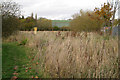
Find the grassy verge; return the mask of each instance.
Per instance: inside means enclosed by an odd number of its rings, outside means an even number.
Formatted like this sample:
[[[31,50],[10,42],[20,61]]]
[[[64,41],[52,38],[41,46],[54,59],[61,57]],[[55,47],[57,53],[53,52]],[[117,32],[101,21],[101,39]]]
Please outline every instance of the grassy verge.
[[[38,70],[35,69],[37,65],[34,63],[37,63],[33,61],[34,62],[30,62],[32,61],[32,56],[33,57],[31,53],[31,49],[29,49],[23,46],[18,46],[17,43],[3,43],[2,46],[2,64],[3,62],[2,69],[2,78],[10,78],[14,76],[18,77],[19,78],[28,78],[37,77],[35,78],[39,77],[43,77],[44,76],[42,72]],[[37,71],[41,72],[39,73],[35,72]]]

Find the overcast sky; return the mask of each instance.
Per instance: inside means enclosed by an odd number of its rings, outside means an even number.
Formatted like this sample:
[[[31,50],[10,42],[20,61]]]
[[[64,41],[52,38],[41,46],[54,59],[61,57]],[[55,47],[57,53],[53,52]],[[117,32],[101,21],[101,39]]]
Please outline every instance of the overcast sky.
[[[26,16],[30,16],[33,11],[34,15],[37,13],[39,19],[39,17],[44,17],[50,19],[67,19],[71,18],[71,16],[75,13],[77,13],[81,10],[79,9],[88,10],[94,10],[95,7],[99,7],[100,9],[101,4],[104,4],[102,3],[107,2],[107,0],[12,0],[20,4],[21,6],[22,4],[21,10],[22,8],[22,13],[26,18]]]

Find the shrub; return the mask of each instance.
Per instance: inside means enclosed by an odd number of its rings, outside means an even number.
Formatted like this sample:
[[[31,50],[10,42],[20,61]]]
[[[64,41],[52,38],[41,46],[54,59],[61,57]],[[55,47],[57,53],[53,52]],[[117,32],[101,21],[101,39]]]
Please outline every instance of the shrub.
[[[39,30],[43,30],[42,31],[51,29],[52,23],[52,21],[48,19],[44,18],[39,18],[37,21],[37,25]]]
[[[21,45],[26,45],[26,44],[28,41],[27,37],[26,39],[24,39],[18,44]]]
[[[100,16],[91,11],[83,11],[81,10],[79,14],[76,15],[76,13],[73,17],[73,19],[70,23],[70,28],[74,31],[81,31],[79,32],[83,31],[87,32],[94,31],[100,31],[100,30],[103,25],[103,21],[98,17]]]
[[[57,31],[61,29],[57,26],[55,26],[54,25],[53,30]]]

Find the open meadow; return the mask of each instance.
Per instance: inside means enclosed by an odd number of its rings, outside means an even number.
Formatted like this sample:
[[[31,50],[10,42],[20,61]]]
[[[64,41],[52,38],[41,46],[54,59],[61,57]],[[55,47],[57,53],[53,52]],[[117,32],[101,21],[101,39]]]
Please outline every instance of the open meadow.
[[[120,64],[119,66],[120,60],[118,54],[119,50],[118,45],[119,30],[120,24],[120,16],[117,14],[120,10],[120,0],[99,0],[99,2],[96,0],[93,1],[89,0],[50,0],[1,0],[0,15],[0,44],[2,44],[0,50],[0,63],[2,68],[0,70],[2,73],[2,79],[8,80],[16,80],[40,78],[45,79],[52,79],[50,78],[58,79],[62,79],[67,78],[71,79],[88,78],[110,78],[120,79]]]
[[[118,65],[118,37],[116,36],[100,35],[96,33],[89,33],[85,34],[84,32],[80,33],[78,33],[67,31],[38,31],[36,35],[31,31],[22,31],[17,34],[18,35],[11,36],[5,41],[8,42],[17,42],[17,44],[24,46],[31,49],[27,54],[31,62],[29,62],[30,65],[34,65],[32,66],[34,70],[32,73],[34,73],[38,72],[37,74],[39,74],[39,71],[43,72],[44,74],[42,75],[46,76],[49,75],[49,77],[54,78],[118,78],[118,70],[119,72]],[[29,77],[33,76],[31,75],[32,76],[27,76]]]

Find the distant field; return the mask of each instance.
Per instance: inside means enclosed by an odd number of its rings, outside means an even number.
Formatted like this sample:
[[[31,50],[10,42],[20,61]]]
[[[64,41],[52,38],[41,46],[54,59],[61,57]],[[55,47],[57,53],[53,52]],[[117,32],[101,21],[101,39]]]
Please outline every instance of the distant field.
[[[53,31],[40,31],[35,35],[31,32],[23,31],[18,34],[13,36],[12,36],[7,40],[5,41],[11,42],[15,42],[17,41],[18,43],[25,40],[26,39],[28,40],[25,46],[34,49],[36,52],[36,54],[34,54],[34,61],[38,61],[39,67],[36,69],[42,69],[43,72],[47,73],[53,78],[74,78],[72,77],[77,78],[118,78],[118,70],[119,72],[118,65],[118,38],[116,37],[108,36],[106,35],[102,36],[96,33],[88,33],[87,36],[84,32],[82,33],[77,33],[66,31],[57,32],[57,31],[51,32]]]
[[[65,26],[69,26],[70,22],[69,24],[70,20],[52,20],[52,24],[53,28],[55,26],[61,27]]]

